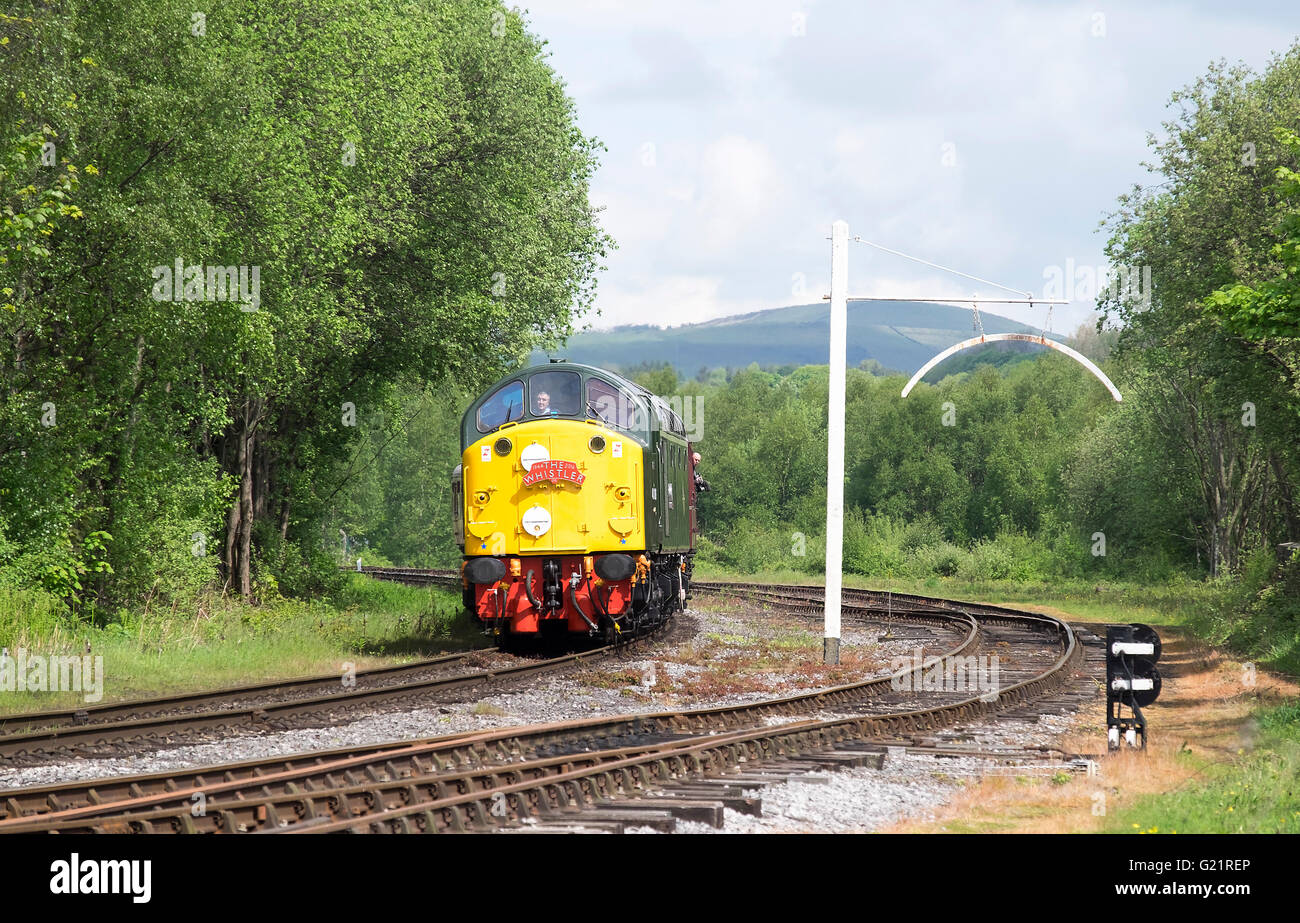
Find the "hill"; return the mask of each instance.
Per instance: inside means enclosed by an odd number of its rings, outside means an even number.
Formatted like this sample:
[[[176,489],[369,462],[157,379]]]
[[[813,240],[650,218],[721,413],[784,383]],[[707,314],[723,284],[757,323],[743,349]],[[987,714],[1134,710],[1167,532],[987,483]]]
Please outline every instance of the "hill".
[[[669,328],[641,324],[579,333],[570,338],[566,347],[548,354],[594,364],[624,368],[643,364],[671,363],[682,376],[693,376],[701,368],[802,365],[826,364],[829,335],[829,303],[824,302],[778,308]],[[967,308],[951,305],[891,301],[849,303],[847,360],[850,367],[872,359],[887,369],[911,374],[939,351],[972,335],[972,312]],[[985,333],[1018,332],[1039,333],[1037,329],[1002,316],[981,312]],[[998,351],[1000,359],[1012,353],[1019,345],[1003,344],[980,352]],[[956,357],[935,372],[947,373],[960,357]],[[542,353],[536,353],[534,359],[544,361]],[[984,361],[998,361],[991,355]]]

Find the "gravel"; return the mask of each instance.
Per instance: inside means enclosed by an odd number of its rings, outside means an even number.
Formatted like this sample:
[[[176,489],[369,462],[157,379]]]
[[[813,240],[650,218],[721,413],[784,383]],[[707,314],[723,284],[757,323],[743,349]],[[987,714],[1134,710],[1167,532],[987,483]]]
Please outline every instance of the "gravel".
[[[755,790],[762,800],[762,816],[756,817],[726,809],[723,829],[697,822],[677,821],[676,832],[695,834],[737,833],[866,833],[881,829],[905,817],[927,820],[934,818],[932,812],[992,765],[989,761],[963,758],[940,759],[903,752],[890,752],[881,770],[858,768],[832,772],[809,773]],[[628,828],[628,833],[654,833],[653,828]]]
[[[461,702],[447,702],[401,711],[376,712],[329,727],[266,732],[112,758],[78,758],[23,768],[0,769],[0,787],[14,788],[120,775],[165,772],[318,750],[392,742],[498,727],[689,707],[736,704],[767,698],[792,687],[797,678],[778,670],[746,673],[754,691],[691,698],[664,691],[705,673],[711,658],[741,655],[799,631],[817,637],[816,624],[757,614],[753,610],[732,609],[728,611],[694,610],[682,617],[667,639],[628,658],[601,662],[588,669]],[[993,761],[971,758],[939,758],[892,749],[882,770],[860,769],[810,774],[807,780],[771,784],[761,789],[764,816],[755,818],[727,810],[725,832],[864,832],[879,829],[905,817],[926,818],[971,779],[1003,769]],[[992,750],[1049,747],[1071,718],[1049,714],[1036,722],[984,723],[932,734],[934,743]],[[855,676],[886,673],[891,658],[910,656],[918,640],[880,641],[881,630],[845,625],[843,645],[869,653]],[[706,825],[678,822],[678,832],[719,832]],[[700,648],[705,644],[711,655],[700,664]],[[798,719],[781,717],[767,720],[775,725]],[[947,645],[948,637],[940,631],[937,643]],[[820,718],[843,716],[827,711]]]
[[[722,656],[744,654],[752,643],[790,636],[792,631],[811,632],[814,624],[743,610],[693,610],[679,619],[666,640],[642,649],[642,656],[603,661],[568,675],[551,675],[522,687],[479,696],[467,701],[438,703],[408,710],[350,714],[335,726],[264,732],[148,751],[126,757],[81,757],[21,768],[0,768],[0,788],[16,788],[122,775],[177,771],[191,768],[343,747],[371,745],[515,725],[551,722],[690,707],[743,704],[768,698],[792,686],[792,676],[778,672],[748,674],[755,691],[695,698],[662,693],[661,689],[675,681],[704,674],[704,664],[673,661],[677,655],[698,656],[697,648],[706,642]],[[889,658],[910,655],[916,641],[875,642],[879,629],[862,630],[846,625],[843,644],[872,649],[885,672]],[[642,681],[608,688],[597,684],[616,674],[632,674]]]

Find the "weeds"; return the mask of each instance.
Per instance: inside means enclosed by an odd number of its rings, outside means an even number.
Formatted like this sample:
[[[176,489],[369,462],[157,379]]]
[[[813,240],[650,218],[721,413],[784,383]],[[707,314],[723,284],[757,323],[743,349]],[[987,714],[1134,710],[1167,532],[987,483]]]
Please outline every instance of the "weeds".
[[[75,615],[57,599],[39,590],[16,590],[0,586],[0,647],[44,654],[82,654],[88,644],[92,653],[104,656],[105,702],[286,677],[342,672],[345,662],[360,670],[380,663],[424,658],[446,650],[481,646],[481,638],[461,611],[457,593],[383,582],[349,573],[333,599],[311,602],[276,598],[254,608],[234,598],[203,595],[188,609],[177,604],[104,614],[94,622]],[[80,703],[75,693],[15,693],[0,693],[0,712],[7,713],[58,708]]]

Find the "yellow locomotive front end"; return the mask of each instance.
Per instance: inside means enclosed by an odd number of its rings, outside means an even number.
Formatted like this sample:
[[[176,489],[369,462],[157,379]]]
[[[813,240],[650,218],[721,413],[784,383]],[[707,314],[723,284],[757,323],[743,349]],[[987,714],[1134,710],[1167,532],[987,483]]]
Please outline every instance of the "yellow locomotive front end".
[[[648,419],[644,399],[633,391],[636,386],[606,372],[587,367],[550,365],[520,372],[471,405],[462,423],[462,459],[453,480],[457,535],[464,552],[465,605],[504,643],[511,637],[550,635],[602,635],[609,640],[662,620],[664,591],[651,586],[654,564],[647,554],[647,500],[660,494],[647,480]]]
[[[590,554],[644,549],[644,535],[638,504],[643,492],[642,450],[637,441],[591,422],[558,419],[507,424],[464,450],[462,461],[465,504],[465,556],[486,555]]]

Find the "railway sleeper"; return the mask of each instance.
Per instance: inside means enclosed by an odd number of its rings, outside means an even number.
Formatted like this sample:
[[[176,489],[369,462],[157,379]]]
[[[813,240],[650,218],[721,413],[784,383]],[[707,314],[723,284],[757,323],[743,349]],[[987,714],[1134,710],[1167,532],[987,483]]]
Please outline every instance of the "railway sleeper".
[[[645,802],[652,804],[662,798],[679,798],[702,801],[715,801],[725,808],[739,813],[757,817],[762,815],[762,797],[742,794],[740,789],[736,789],[735,793],[725,793],[701,786],[683,786],[675,788],[667,788],[660,792],[648,792],[644,797]]]
[[[583,813],[578,819],[584,826],[589,822],[612,822],[619,825],[618,833],[624,832],[628,826],[647,827],[663,833],[675,832],[677,820],[669,811],[640,809],[623,809],[619,806],[599,808]]]

